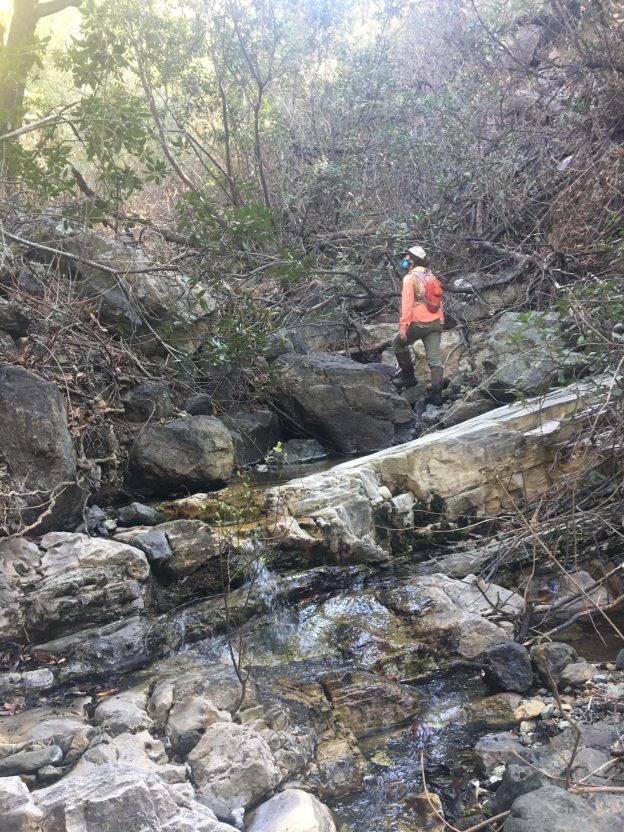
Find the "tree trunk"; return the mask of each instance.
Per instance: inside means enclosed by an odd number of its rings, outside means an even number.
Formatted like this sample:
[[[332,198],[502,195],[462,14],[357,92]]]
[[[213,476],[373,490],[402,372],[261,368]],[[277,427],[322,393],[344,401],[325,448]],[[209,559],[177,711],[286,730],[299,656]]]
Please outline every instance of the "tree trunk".
[[[23,117],[23,104],[27,78],[36,58],[37,44],[35,32],[38,23],[41,18],[58,12],[70,6],[79,6],[82,0],[50,0],[42,3],[37,0],[13,0],[13,13],[7,38],[0,55],[1,66],[0,71],[0,134],[20,128]]]

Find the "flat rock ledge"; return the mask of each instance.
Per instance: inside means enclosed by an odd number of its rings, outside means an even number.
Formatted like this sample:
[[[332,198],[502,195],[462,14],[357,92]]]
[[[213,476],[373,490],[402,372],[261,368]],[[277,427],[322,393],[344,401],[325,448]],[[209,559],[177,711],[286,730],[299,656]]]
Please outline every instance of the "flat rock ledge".
[[[264,496],[270,533],[284,545],[321,550],[336,561],[383,562],[392,554],[387,534],[379,534],[380,527],[415,528],[415,513],[430,510],[450,523],[464,517],[494,517],[503,510],[537,496],[563,476],[574,477],[575,462],[559,452],[575,443],[601,408],[614,383],[612,376],[603,376],[588,382],[557,390],[548,395],[500,407],[462,423],[385,450],[338,465],[327,472],[297,479],[268,490]],[[406,537],[406,552],[414,547]]]

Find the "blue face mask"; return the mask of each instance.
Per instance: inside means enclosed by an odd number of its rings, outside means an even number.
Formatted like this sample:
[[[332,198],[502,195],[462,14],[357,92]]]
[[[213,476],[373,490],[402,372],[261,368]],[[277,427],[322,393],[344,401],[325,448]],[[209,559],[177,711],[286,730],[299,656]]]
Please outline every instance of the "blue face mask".
[[[404,258],[400,261],[399,265],[402,270],[406,270],[409,268],[410,264],[410,260],[406,258]]]

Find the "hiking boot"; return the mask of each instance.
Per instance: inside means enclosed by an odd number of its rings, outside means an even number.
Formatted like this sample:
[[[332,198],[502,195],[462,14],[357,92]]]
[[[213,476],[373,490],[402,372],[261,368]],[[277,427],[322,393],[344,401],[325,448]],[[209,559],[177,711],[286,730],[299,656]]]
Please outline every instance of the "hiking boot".
[[[392,381],[399,391],[407,389],[411,387],[416,386],[417,382],[414,372],[414,366],[408,349],[406,347],[398,350],[395,354],[396,359],[400,370],[393,376]]]
[[[431,391],[427,399],[428,403],[438,407],[444,404],[442,393],[443,383],[443,367],[431,367]]]
[[[392,382],[399,392],[408,389],[417,385],[418,383],[413,370],[411,371],[399,370],[392,378]]]

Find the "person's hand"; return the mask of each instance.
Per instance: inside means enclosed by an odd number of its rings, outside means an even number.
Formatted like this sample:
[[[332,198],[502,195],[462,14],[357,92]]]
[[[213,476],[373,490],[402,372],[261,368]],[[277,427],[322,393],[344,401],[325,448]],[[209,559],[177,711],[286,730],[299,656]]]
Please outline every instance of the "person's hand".
[[[399,333],[399,339],[400,343],[405,344],[407,344],[407,334],[405,333]]]

